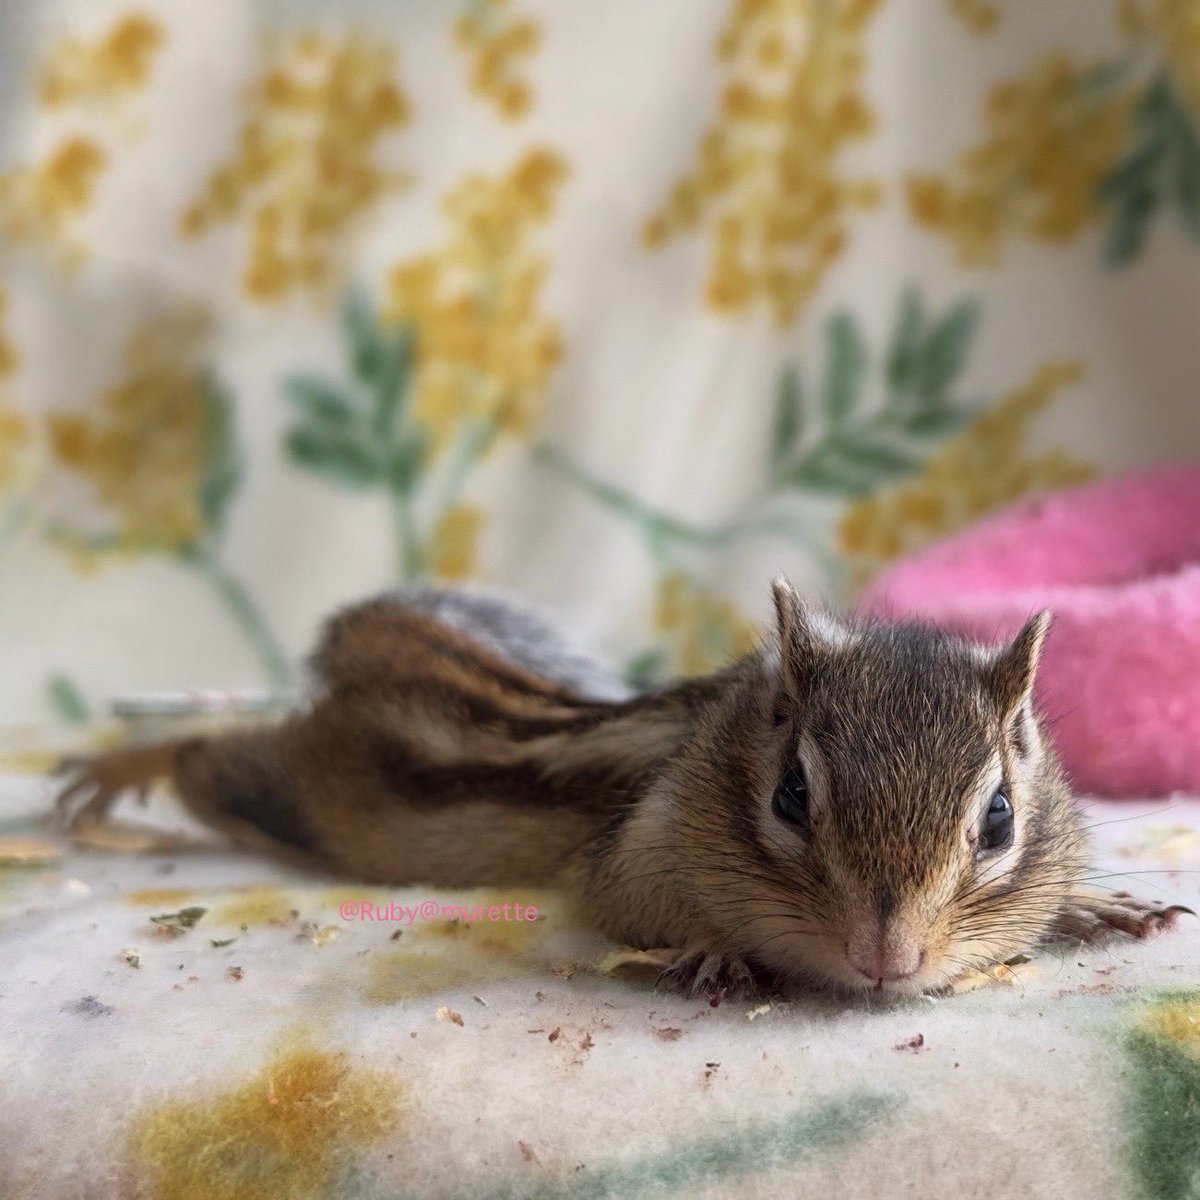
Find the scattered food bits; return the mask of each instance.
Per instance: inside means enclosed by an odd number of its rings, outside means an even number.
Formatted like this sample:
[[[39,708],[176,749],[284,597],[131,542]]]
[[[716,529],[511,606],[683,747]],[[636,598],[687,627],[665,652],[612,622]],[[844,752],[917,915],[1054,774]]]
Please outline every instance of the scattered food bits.
[[[917,1033],[911,1037],[903,1040],[895,1044],[893,1049],[897,1051],[908,1051],[913,1053],[917,1053],[921,1052],[927,1048],[923,1033]]]
[[[240,966],[233,965],[229,967],[226,972],[226,978],[232,982],[240,982],[244,977],[244,969]]]
[[[210,944],[215,948],[224,948],[234,943],[237,939],[237,936],[224,939],[210,939]]]
[[[67,880],[66,885],[66,890],[70,895],[84,896],[89,895],[91,891],[91,887],[86,883],[78,879],[72,878]]]
[[[311,935],[311,940],[314,946],[321,947],[338,938],[342,931],[340,926],[328,926],[319,930]]]
[[[580,1050],[586,1054],[594,1047],[595,1043],[589,1031],[585,1033],[584,1037],[580,1043]]]
[[[398,929],[393,931],[391,935],[389,940],[394,941],[398,941],[403,935],[404,930]]]
[[[14,838],[0,839],[0,865],[9,866],[36,866],[58,861],[61,857],[61,850],[55,843],[38,839]]]
[[[162,936],[171,937],[178,937],[195,926],[208,911],[205,907],[197,906],[189,906],[172,913],[166,913],[150,917],[150,921],[155,925]]]
[[[464,1026],[464,1021],[460,1013],[451,1010],[448,1006],[441,1006],[436,1010],[435,1017],[439,1021],[452,1023],[460,1027]]]
[[[521,1155],[525,1162],[530,1163],[534,1163],[538,1161],[537,1156],[533,1148],[526,1142],[519,1140],[518,1145]]]
[[[682,1035],[682,1029],[675,1027],[658,1027],[654,1032],[659,1039],[670,1042],[678,1041]]]
[[[705,1064],[704,1079],[705,1083],[709,1082],[720,1068],[720,1062],[708,1062]]]
[[[772,1007],[771,1003],[764,1003],[748,1011],[745,1018],[749,1021],[753,1021],[758,1017],[764,1015],[770,1011]]]
[[[556,1042],[561,1035],[561,1027],[556,1027],[548,1036],[548,1041],[552,1043]]]
[[[600,973],[628,981],[653,982],[679,958],[679,952],[672,949],[661,949],[641,950],[627,949],[612,952],[604,956],[594,968]]]
[[[142,958],[139,950],[135,948],[127,948],[120,952],[119,957],[128,964],[132,968],[139,969],[142,965]]]
[[[95,995],[87,995],[68,1007],[68,1010],[89,1017],[96,1017],[110,1015],[116,1010],[112,1007],[99,1001]]]
[[[985,971],[971,970],[958,977],[949,987],[949,993],[957,995],[996,983],[1014,984],[1037,973],[1037,965],[1022,956],[1017,956],[1012,962],[999,964]]]
[[[487,1002],[481,997],[477,995],[471,997],[474,1001],[484,1007],[488,1007]]]

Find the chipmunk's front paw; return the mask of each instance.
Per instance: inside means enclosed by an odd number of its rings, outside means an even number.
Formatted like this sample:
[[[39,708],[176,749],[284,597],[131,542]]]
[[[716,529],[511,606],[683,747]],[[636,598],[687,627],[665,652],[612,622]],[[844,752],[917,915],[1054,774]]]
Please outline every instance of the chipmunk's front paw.
[[[1195,915],[1192,910],[1180,905],[1163,906],[1140,900],[1125,891],[1106,894],[1081,893],[1071,899],[1058,916],[1052,931],[1058,937],[1071,938],[1090,943],[1102,941],[1115,932],[1125,933],[1135,938],[1147,940],[1172,927],[1182,913]]]
[[[707,998],[714,1007],[726,999],[735,1001],[747,999],[755,993],[754,979],[750,969],[739,959],[705,951],[686,952],[670,967],[659,976],[658,986],[692,996]]]

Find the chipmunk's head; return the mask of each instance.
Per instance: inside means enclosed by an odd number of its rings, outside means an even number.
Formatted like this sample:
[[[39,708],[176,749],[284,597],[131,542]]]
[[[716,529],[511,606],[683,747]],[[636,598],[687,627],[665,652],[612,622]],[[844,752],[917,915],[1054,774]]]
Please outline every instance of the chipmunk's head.
[[[1011,644],[992,650],[919,625],[845,624],[807,609],[783,580],[773,585],[779,635],[769,694],[747,699],[738,735],[739,795],[725,794],[730,833],[741,841],[749,862],[726,911],[744,924],[745,952],[762,966],[789,975],[814,975],[845,987],[901,994],[937,989],[968,969],[995,965],[1037,941],[1082,869],[1083,840],[1073,802],[1033,711],[1031,695],[1037,661],[1050,618],[1044,612],[1030,620]]]

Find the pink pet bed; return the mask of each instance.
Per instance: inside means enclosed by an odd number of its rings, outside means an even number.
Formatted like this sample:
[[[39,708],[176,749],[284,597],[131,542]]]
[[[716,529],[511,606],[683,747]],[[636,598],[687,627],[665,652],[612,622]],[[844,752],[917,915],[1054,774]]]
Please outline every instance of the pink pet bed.
[[[1143,473],[1021,502],[967,531],[893,567],[877,579],[859,602],[862,610],[892,617],[918,616],[986,641],[1010,637],[1033,612],[1048,607],[1055,615],[1038,674],[1037,699],[1079,791],[1110,796],[1162,796],[1177,791],[1200,793],[1200,469],[1171,469]]]

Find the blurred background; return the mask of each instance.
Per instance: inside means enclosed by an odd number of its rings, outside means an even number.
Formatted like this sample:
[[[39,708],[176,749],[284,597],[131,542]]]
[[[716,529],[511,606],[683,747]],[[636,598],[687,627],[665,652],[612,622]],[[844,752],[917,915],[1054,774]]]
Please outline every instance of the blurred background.
[[[426,577],[504,586],[546,607],[641,680],[706,669],[745,648],[767,608],[767,578],[783,569],[811,594],[844,605],[881,567],[1019,497],[1154,462],[1193,461],[1200,447],[1200,2],[1190,0],[610,0],[602,6],[580,0],[141,0],[0,0],[0,719],[10,751],[54,721],[81,721],[129,690],[288,686],[324,615],[356,597]]]

